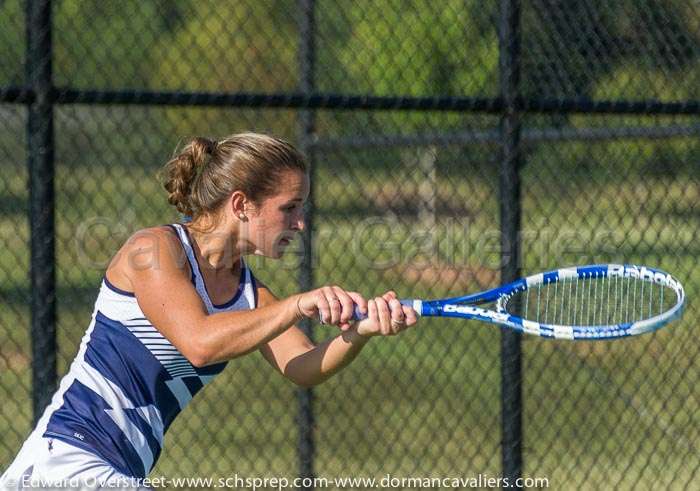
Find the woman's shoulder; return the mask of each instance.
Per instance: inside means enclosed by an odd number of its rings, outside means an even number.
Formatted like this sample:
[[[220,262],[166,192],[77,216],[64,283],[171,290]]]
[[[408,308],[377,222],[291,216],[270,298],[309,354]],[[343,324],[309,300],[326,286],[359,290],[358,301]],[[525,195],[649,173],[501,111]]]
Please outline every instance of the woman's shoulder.
[[[153,259],[162,259],[162,255],[166,252],[178,260],[184,253],[179,237],[174,227],[170,225],[162,225],[141,229],[136,231],[125,241],[118,254],[127,254],[144,256],[152,256]]]
[[[173,240],[178,241],[178,235],[174,225],[159,225],[157,226],[150,227],[137,230],[126,240],[125,245],[127,245],[144,240],[154,242],[152,241],[159,240],[171,241]]]
[[[189,276],[188,266],[185,253],[175,228],[166,224],[137,230],[127,239],[109,264],[106,272],[111,282],[112,279],[125,284],[130,283],[134,272],[142,272],[149,269],[174,268]]]

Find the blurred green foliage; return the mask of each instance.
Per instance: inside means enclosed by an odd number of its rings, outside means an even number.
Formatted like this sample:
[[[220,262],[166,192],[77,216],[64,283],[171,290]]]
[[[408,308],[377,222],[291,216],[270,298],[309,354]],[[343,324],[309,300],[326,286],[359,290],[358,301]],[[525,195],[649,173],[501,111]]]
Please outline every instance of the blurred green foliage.
[[[251,90],[258,92],[293,91],[298,84],[297,61],[299,13],[293,0],[219,3],[188,0],[142,2],[135,0],[116,2],[66,0],[53,3],[54,72],[56,85],[84,88],[232,91]],[[683,0],[656,1],[582,2],[574,0],[538,0],[522,4],[523,94],[553,97],[656,98],[673,100],[698,96],[700,25],[691,3]],[[448,0],[441,3],[363,0],[355,2],[317,2],[317,85],[321,91],[419,96],[434,95],[497,96],[498,77],[497,4],[472,0]],[[0,84],[21,79],[25,30],[22,1],[6,0],[0,3],[2,26],[0,49],[2,64],[15,69],[0,74]],[[649,72],[657,72],[660,83],[649,84]]]

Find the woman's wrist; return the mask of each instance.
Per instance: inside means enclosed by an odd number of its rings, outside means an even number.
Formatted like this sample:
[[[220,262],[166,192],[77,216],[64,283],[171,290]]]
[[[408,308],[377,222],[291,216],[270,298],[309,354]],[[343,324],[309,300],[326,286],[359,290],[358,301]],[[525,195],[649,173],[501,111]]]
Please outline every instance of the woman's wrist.
[[[302,294],[297,294],[290,298],[294,307],[294,316],[295,322],[301,321],[305,316],[301,309],[300,303],[302,298]]]
[[[360,342],[365,343],[373,337],[374,337],[374,334],[362,334],[358,331],[358,327],[359,323],[355,323],[351,328],[343,332],[343,335],[348,342]]]

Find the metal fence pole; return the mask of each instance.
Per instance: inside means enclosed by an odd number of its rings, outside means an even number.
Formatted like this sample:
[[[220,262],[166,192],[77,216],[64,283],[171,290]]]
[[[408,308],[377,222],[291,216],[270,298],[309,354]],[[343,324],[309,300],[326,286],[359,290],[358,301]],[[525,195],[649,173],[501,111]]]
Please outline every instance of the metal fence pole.
[[[52,90],[52,80],[51,5],[50,0],[31,0],[27,2],[26,31],[28,43],[26,62],[26,73],[28,85],[36,95],[33,103],[29,104],[27,133],[30,205],[29,209],[31,253],[30,273],[31,285],[31,314],[32,383],[33,419],[36,424],[56,388],[57,373],[56,358],[55,248],[54,225],[54,156]]]
[[[501,238],[501,280],[506,283],[519,277],[520,255],[520,245],[519,240],[521,208],[519,173],[520,155],[520,118],[517,105],[519,90],[519,0],[502,0],[500,6],[499,33],[499,64],[501,96],[504,102],[504,110],[501,120],[501,157],[499,190]],[[501,392],[502,414],[502,474],[513,483],[522,473],[522,385],[521,362],[521,334],[503,329],[501,339]]]
[[[303,252],[299,280],[299,287],[302,292],[314,288],[312,236],[314,224],[314,209],[313,188],[315,180],[315,165],[311,140],[313,136],[315,124],[315,114],[313,109],[304,109],[299,113],[299,137],[301,150],[307,157],[310,168],[311,191],[305,212],[305,229],[302,235]],[[299,26],[299,47],[300,93],[309,94],[314,92],[315,48],[315,31],[314,0],[299,0],[300,21]],[[314,478],[314,457],[315,453],[313,404],[314,396],[312,389],[298,389],[297,396],[299,405],[298,422],[299,435],[298,450],[299,478]],[[310,319],[304,319],[301,323],[300,327],[310,339],[314,339]]]

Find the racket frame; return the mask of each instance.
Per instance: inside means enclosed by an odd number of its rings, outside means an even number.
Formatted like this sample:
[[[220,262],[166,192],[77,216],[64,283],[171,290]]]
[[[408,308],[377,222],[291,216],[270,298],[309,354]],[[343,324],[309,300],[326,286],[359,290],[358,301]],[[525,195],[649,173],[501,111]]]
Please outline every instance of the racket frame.
[[[547,338],[578,340],[595,340],[612,339],[636,335],[656,330],[682,315],[685,303],[685,294],[682,284],[670,274],[658,269],[630,264],[598,264],[557,269],[525,277],[508,284],[486,291],[464,296],[434,300],[409,299],[401,300],[403,304],[411,306],[420,316],[435,317],[449,317],[478,320],[511,328],[516,331]],[[566,280],[598,278],[632,278],[668,287],[676,293],[676,304],[668,310],[649,318],[633,322],[589,326],[573,325],[549,324],[526,319],[506,312],[505,305],[512,295],[540,285],[547,285]],[[478,306],[488,303],[495,303],[497,310],[489,310]]]

